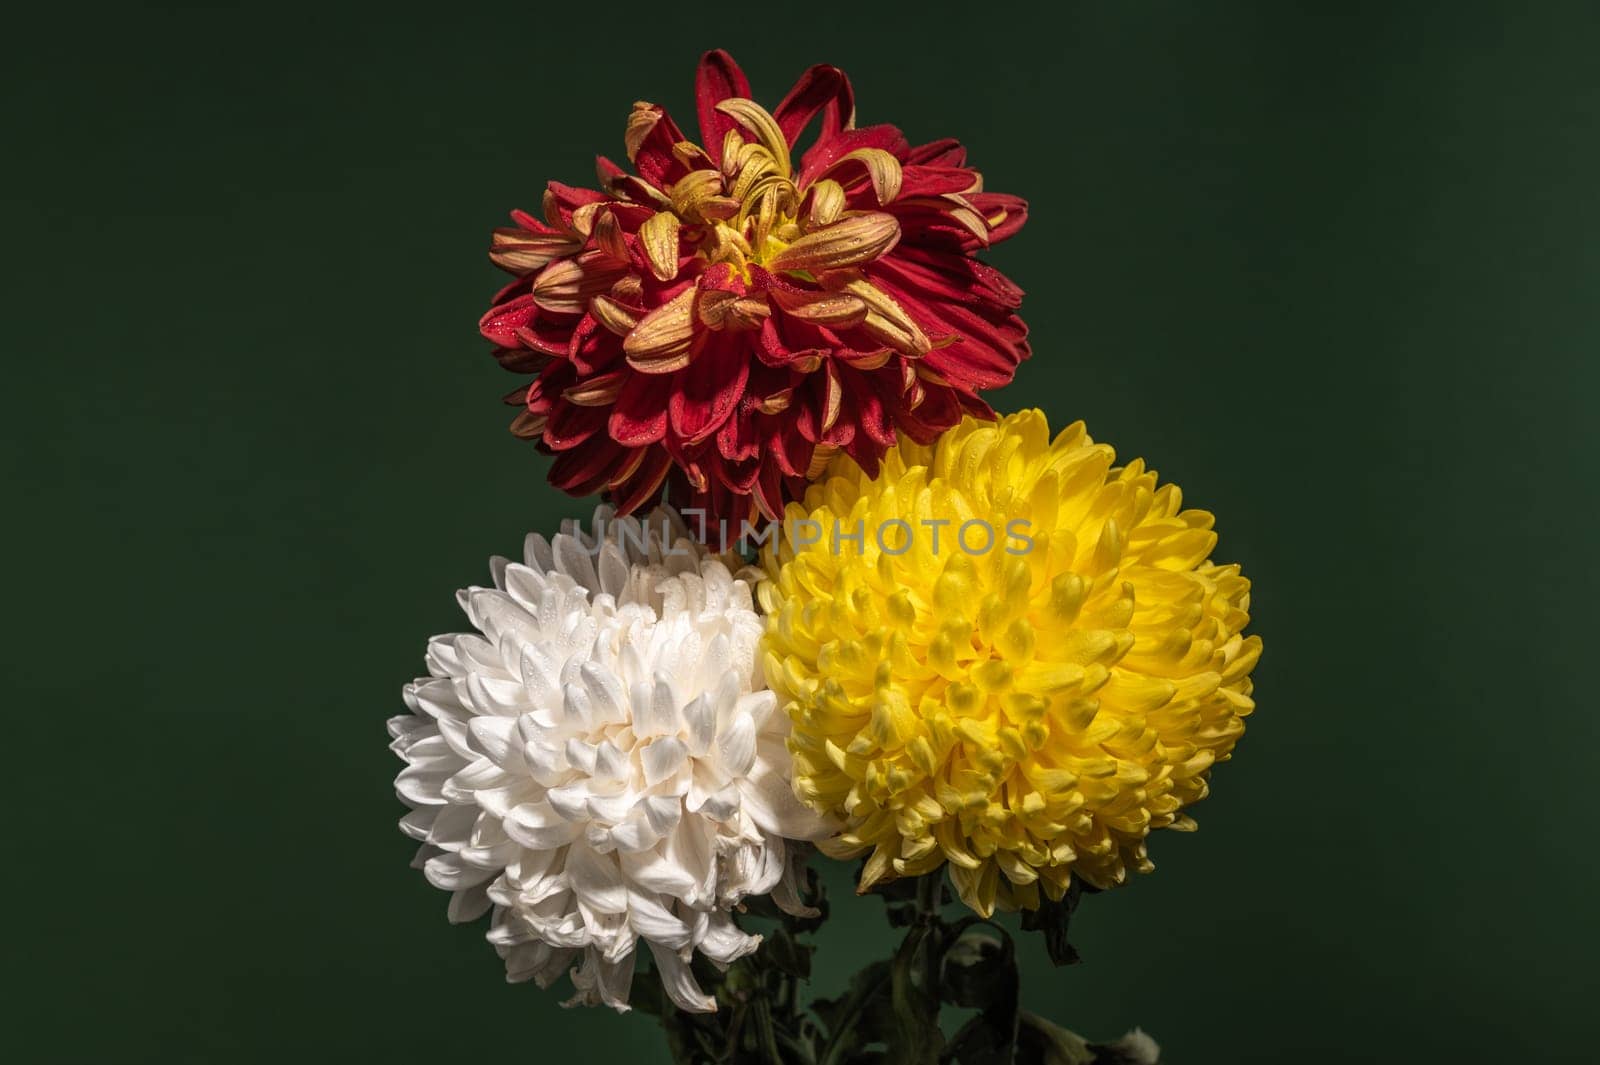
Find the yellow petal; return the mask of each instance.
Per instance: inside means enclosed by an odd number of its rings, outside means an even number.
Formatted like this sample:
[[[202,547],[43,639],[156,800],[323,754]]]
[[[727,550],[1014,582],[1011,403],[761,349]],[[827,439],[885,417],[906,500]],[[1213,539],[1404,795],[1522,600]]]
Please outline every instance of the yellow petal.
[[[778,289],[772,289],[772,298],[790,316],[816,324],[834,326],[849,326],[865,320],[869,307],[861,297],[844,292],[836,292]]]
[[[639,319],[633,312],[606,295],[597,295],[590,301],[589,310],[599,323],[613,333],[625,337],[637,326]]]
[[[540,268],[557,258],[575,253],[581,249],[582,242],[566,234],[535,234],[519,228],[506,227],[497,229],[492,234],[490,257],[495,264],[512,273],[523,276]]]
[[[678,271],[680,222],[676,214],[669,211],[663,211],[655,214],[641,226],[638,235],[653,274],[658,280],[668,281],[676,277]]]
[[[624,352],[630,364],[644,373],[667,373],[687,365],[691,357],[691,346],[695,335],[693,310],[696,290],[692,285],[665,304],[646,315],[624,340]]]
[[[635,161],[639,148],[663,116],[663,110],[646,101],[636,101],[629,116],[624,137],[626,154],[630,162]]]
[[[763,108],[752,100],[734,97],[722,101],[716,105],[716,110],[732,117],[755,136],[758,143],[772,156],[783,176],[790,176],[791,170],[788,142],[773,117]]]
[[[852,151],[841,157],[823,171],[824,175],[832,173],[847,162],[861,162],[865,167],[880,205],[884,205],[898,197],[902,182],[902,170],[899,160],[886,150],[877,148],[860,148]]]
[[[837,182],[830,179],[823,179],[812,184],[807,191],[807,215],[812,229],[819,229],[835,222],[846,207],[846,197],[842,187]]]
[[[863,300],[869,309],[862,326],[873,338],[908,356],[919,357],[931,350],[932,346],[924,332],[894,299],[863,278],[848,281],[843,287],[845,291]]]
[[[538,306],[557,312],[578,313],[586,309],[591,298],[608,290],[626,270],[601,252],[591,250],[575,258],[556,260],[544,268],[533,281],[532,293]]]
[[[768,266],[775,271],[802,271],[813,273],[836,269],[875,260],[893,248],[900,238],[899,222],[891,214],[872,212],[847,217],[818,231],[806,234],[768,260]]]

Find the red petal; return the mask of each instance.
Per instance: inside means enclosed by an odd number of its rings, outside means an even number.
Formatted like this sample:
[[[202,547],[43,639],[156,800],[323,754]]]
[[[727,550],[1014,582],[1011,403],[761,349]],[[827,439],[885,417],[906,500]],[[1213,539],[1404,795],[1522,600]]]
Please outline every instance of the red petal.
[[[548,415],[555,405],[560,402],[562,392],[571,386],[575,378],[570,366],[564,363],[555,362],[550,364],[530,386],[525,401],[526,405],[530,412],[537,414]]]
[[[513,347],[518,345],[517,331],[530,323],[534,319],[538,309],[530,292],[492,308],[481,317],[479,324],[480,335],[501,347]]]
[[[714,434],[731,414],[743,395],[750,368],[747,347],[740,336],[714,336],[696,357],[690,367],[676,376],[667,406],[670,425],[676,437],[689,444],[697,444]]]
[[[910,148],[902,161],[904,164],[953,167],[964,167],[966,163],[966,150],[956,139],[944,138],[929,143]]]
[[[610,436],[620,444],[627,446],[643,446],[661,441],[665,435],[667,424],[667,412],[660,383],[649,375],[633,374],[624,384],[610,415],[608,429]]]
[[[1010,237],[1020,229],[1027,220],[1028,210],[1027,201],[1017,196],[1001,193],[980,193],[969,196],[968,200],[981,215],[989,219],[1003,211],[1006,218],[991,229],[988,242],[991,246]],[[974,240],[972,248],[978,247]]]
[[[724,422],[716,436],[717,451],[728,462],[741,462],[756,458],[761,454],[760,441],[754,429],[754,415],[751,398],[747,396],[742,399],[733,415]]]
[[[700,291],[714,290],[734,293],[741,296],[747,294],[749,287],[739,273],[729,263],[715,263],[706,268],[699,283]]]
[[[900,193],[901,197],[922,196],[936,196],[968,193],[979,180],[976,172],[962,168],[933,167],[917,165],[904,165],[902,169],[902,182]]]
[[[1009,309],[1019,308],[1024,294],[1022,289],[994,267],[972,258],[954,256],[925,249],[897,248],[894,254],[873,265],[872,272],[875,276],[891,278],[894,284],[913,289],[932,297],[968,303],[985,303]]]
[[[787,339],[778,323],[779,315],[773,315],[763,322],[756,349],[757,358],[766,366],[777,368],[791,367],[797,361],[820,358],[827,354],[827,349],[813,342],[808,344],[796,346]],[[821,332],[806,324],[785,319],[784,328],[802,331],[808,330],[815,335]]]
[[[696,103],[703,147],[709,157],[720,167],[722,147],[727,131],[735,128],[739,125],[734,119],[716,110],[715,105],[728,98],[751,98],[750,84],[741,69],[728,52],[718,49],[704,53],[700,61],[695,78]]]
[[[636,453],[620,447],[602,436],[592,441],[588,445],[561,453],[552,465],[549,479],[553,486],[570,494],[579,496],[592,494],[609,485],[635,461]]]
[[[821,140],[804,154],[796,183],[798,188],[805,189],[825,170],[852,151],[867,148],[881,149],[898,156],[904,152],[908,143],[902,133],[892,125],[881,124],[859,129],[851,129]]]
[[[929,444],[942,432],[959,422],[962,416],[962,408],[955,393],[950,388],[927,383],[924,401],[914,409],[903,409],[898,412],[899,428],[918,443]]]
[[[612,501],[619,514],[626,515],[657,498],[672,464],[670,455],[663,448],[651,448],[633,474],[613,489]]]
[[[730,489],[734,494],[745,495],[749,493],[762,472],[763,464],[759,459],[749,459],[736,462],[724,460],[715,469],[716,480]]]
[[[551,405],[552,409],[543,434],[543,443],[553,451],[567,451],[587,441],[606,426],[609,408],[580,406],[569,402],[558,402]]]
[[[672,151],[674,145],[686,139],[671,117],[664,109],[657,107],[658,119],[638,147],[633,160],[636,172],[648,182],[662,188],[668,187],[688,172],[688,168]]]
[[[518,340],[533,351],[560,358],[565,359],[571,345],[571,336],[574,320],[569,316],[557,316],[546,313],[536,317],[530,326],[519,328],[516,332]]]
[[[848,77],[837,67],[818,64],[805,71],[772,114],[790,146],[794,146],[800,134],[811,119],[819,110],[823,112],[823,120],[818,142],[824,142],[853,125],[855,116],[853,93]]]
[[[531,373],[539,371],[551,360],[549,355],[519,347],[511,348],[498,348],[492,349],[492,354],[502,368],[512,373]]]
[[[883,396],[874,383],[883,376],[879,374],[865,374],[845,368],[841,373],[846,394],[853,396],[856,408],[855,419],[863,431],[862,446],[868,441],[876,445],[875,453],[897,444],[896,435],[890,423]]]
[[[513,209],[510,213],[512,220],[520,227],[531,232],[542,235],[559,235],[562,231],[554,228],[525,211],[518,209]]]
[[[585,314],[574,329],[569,347],[569,359],[577,370],[584,375],[597,375],[614,369],[623,357],[622,338],[599,325],[593,314]]]
[[[567,185],[553,180],[547,183],[548,196],[547,207],[554,205],[557,217],[563,227],[570,229],[572,224],[572,215],[577,208],[592,203],[603,202],[611,198],[606,194],[595,190]],[[557,220],[547,217],[546,221],[554,225]]]
[[[807,474],[814,451],[814,444],[802,437],[794,423],[783,415],[766,419],[771,425],[766,438],[768,448],[774,465],[786,475],[792,477],[803,477]]]
[[[784,507],[783,481],[775,467],[770,466],[763,469],[762,474],[753,487],[752,500],[762,516],[771,522],[781,519]]]
[[[1026,330],[1020,318],[1004,311],[945,300],[919,298],[915,292],[906,290],[881,273],[874,273],[871,280],[909,310],[914,309],[918,321],[927,332],[954,335],[957,339],[949,345],[935,348],[922,357],[922,363],[955,386],[971,390],[999,387],[1010,382],[1026,350]]]

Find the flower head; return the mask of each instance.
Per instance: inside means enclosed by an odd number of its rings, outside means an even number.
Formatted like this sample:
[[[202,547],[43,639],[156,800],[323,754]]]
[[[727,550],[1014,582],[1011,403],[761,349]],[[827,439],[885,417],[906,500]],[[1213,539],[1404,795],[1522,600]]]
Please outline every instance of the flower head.
[[[789,726],[762,682],[755,658],[761,630],[747,580],[689,539],[677,516],[658,511],[646,524],[600,509],[591,532],[569,522],[552,541],[529,535],[524,563],[493,562],[494,588],[468,588],[458,597],[477,633],[436,637],[428,644],[428,676],[404,689],[410,713],[390,720],[393,748],[408,763],[395,782],[400,797],[414,808],[401,827],[423,844],[417,859],[430,883],[452,892],[450,918],[468,922],[494,907],[490,938],[506,961],[508,978],[548,985],[572,964],[577,999],[626,1009],[638,938],[646,940],[671,998],[684,1010],[714,1010],[688,969],[694,950],[723,966],[755,948],[760,939],[738,930],[728,911],[747,895],[771,893],[780,905],[798,907],[792,875],[805,853],[787,840],[819,835],[820,823],[793,798],[785,740]]]
[[[1122,883],[1128,870],[1149,870],[1145,839],[1154,828],[1193,829],[1182,809],[1206,796],[1211,765],[1228,757],[1253,706],[1249,674],[1260,653],[1259,637],[1245,637],[1250,587],[1236,565],[1215,565],[1211,514],[1181,508],[1181,493],[1137,460],[1117,468],[1111,447],[1093,443],[1078,422],[1051,439],[1044,414],[1029,410],[990,424],[969,418],[929,447],[907,442],[887,454],[876,478],[841,457],[789,512],[827,535],[785,538],[767,548],[759,597],[768,617],[764,670],[792,720],[796,788],[804,800],[843,819],[846,830],[823,849],[839,856],[869,853],[861,889],[883,879],[926,873],[947,862],[961,898],[982,914],[1060,897],[1075,874],[1097,888]]]
[[[493,237],[491,260],[518,278],[499,293],[479,325],[504,367],[536,378],[507,399],[523,408],[511,429],[556,456],[551,482],[576,496],[605,490],[623,514],[652,500],[669,481],[673,501],[737,523],[758,511],[775,516],[831,454],[842,451],[870,471],[900,434],[924,443],[968,413],[990,414],[978,391],[1007,383],[1027,351],[1018,287],[973,254],[1020,229],[1027,207],[1018,197],[988,192],[953,139],[912,146],[893,125],[856,126],[851,83],[836,67],[813,66],[771,113],[753,101],[746,77],[726,52],[705,55],[696,80],[701,143],[690,141],[659,105],[636,103],[624,139],[631,171],[601,157],[598,191],[549,183],[540,219],[521,211]],[[802,132],[820,114],[818,138],[795,157]]]

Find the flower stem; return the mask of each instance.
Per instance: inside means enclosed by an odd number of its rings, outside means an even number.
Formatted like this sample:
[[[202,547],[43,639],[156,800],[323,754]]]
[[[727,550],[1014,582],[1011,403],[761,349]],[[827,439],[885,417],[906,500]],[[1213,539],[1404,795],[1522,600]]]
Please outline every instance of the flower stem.
[[[937,923],[940,919],[940,912],[942,900],[943,878],[940,871],[919,876],[917,883],[917,909],[919,916],[930,923]]]

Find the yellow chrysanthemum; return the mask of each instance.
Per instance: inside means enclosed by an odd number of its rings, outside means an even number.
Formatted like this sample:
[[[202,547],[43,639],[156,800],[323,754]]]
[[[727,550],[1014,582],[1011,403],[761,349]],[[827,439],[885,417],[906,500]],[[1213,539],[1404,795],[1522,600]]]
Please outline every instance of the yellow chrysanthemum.
[[[958,893],[977,912],[1038,906],[1040,891],[1059,899],[1075,874],[1097,888],[1122,883],[1128,870],[1149,871],[1145,840],[1153,828],[1193,829],[1182,809],[1207,795],[1209,768],[1229,755],[1253,706],[1249,674],[1260,653],[1260,638],[1241,634],[1248,621],[1249,584],[1236,565],[1214,565],[1211,514],[1181,507],[1181,492],[1136,461],[1116,468],[1112,448],[1092,441],[1078,422],[1051,439],[1045,415],[1035,409],[990,422],[969,418],[927,447],[905,441],[889,451],[876,478],[842,455],[788,512],[782,534],[764,550],[765,668],[791,718],[796,790],[816,809],[841,819],[845,830],[823,848],[842,858],[870,852],[860,885],[930,872],[946,861]]]

